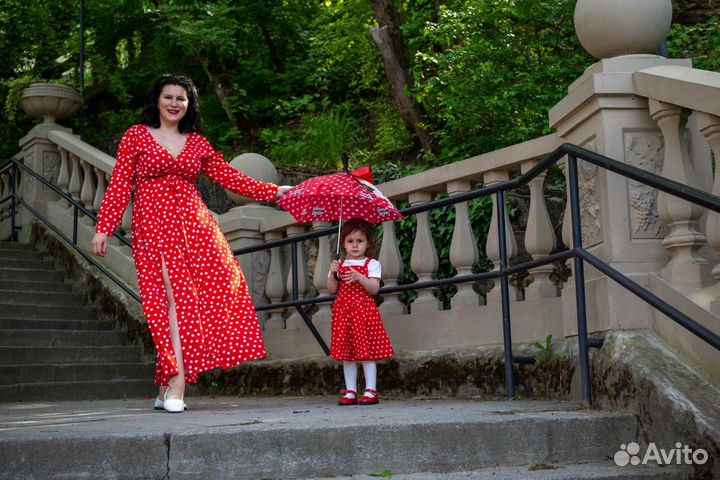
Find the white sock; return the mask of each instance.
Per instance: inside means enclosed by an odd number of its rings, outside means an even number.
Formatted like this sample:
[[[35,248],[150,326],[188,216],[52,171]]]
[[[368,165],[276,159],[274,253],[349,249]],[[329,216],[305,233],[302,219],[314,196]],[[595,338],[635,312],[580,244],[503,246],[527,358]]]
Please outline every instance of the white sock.
[[[376,379],[377,373],[376,362],[372,361],[362,362],[363,366],[364,373],[365,379],[365,385],[366,389],[377,390],[376,385]],[[367,392],[364,395],[368,397],[374,397],[374,395]]]
[[[353,362],[343,361],[343,368],[345,380],[346,390],[357,391],[357,363]],[[353,394],[346,394],[345,397],[348,398],[354,398]]]

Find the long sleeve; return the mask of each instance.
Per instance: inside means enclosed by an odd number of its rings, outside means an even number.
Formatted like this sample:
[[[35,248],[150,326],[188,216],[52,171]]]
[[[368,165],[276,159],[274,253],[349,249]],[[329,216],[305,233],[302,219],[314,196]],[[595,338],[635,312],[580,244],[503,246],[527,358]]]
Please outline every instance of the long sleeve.
[[[98,222],[95,233],[102,233],[112,236],[121,223],[123,215],[129,203],[131,197],[133,177],[136,169],[137,157],[136,139],[138,133],[136,125],[127,131],[120,142],[116,159],[116,164],[113,169],[111,180],[103,199],[98,217]]]
[[[277,194],[278,186],[271,183],[265,183],[252,178],[232,168],[223,158],[222,153],[215,151],[211,145],[207,142],[206,152],[202,159],[202,173],[221,186],[230,191],[238,195],[249,198],[253,200],[267,202],[273,202]]]

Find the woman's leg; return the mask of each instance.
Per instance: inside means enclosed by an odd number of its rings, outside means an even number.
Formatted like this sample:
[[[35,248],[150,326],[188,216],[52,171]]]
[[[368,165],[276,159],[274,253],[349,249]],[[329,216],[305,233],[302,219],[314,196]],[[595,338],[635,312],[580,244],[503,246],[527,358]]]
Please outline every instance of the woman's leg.
[[[168,306],[168,315],[170,334],[174,352],[178,366],[179,373],[170,379],[169,387],[160,386],[159,398],[163,399],[165,395],[165,391],[169,388],[168,399],[181,399],[184,397],[185,385],[185,380],[184,367],[181,344],[177,319],[176,305],[174,299],[172,287],[166,265],[163,257],[161,257],[162,272],[166,291]]]

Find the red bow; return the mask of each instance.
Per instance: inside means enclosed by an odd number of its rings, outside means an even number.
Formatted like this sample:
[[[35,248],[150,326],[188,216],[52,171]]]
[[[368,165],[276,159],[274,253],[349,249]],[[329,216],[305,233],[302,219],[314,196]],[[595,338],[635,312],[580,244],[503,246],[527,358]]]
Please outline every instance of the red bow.
[[[350,174],[355,177],[364,180],[370,183],[370,184],[374,184],[374,182],[371,168],[367,166],[355,170]]]

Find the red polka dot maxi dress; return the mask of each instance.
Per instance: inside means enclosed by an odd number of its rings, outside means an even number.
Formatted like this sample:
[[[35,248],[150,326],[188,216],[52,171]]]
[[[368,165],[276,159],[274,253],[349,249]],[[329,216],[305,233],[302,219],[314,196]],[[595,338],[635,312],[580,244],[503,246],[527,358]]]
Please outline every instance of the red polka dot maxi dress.
[[[341,281],[338,288],[338,293],[332,307],[331,342],[331,350],[330,357],[335,360],[348,361],[373,361],[385,359],[394,355],[394,351],[382,322],[380,314],[373,297],[359,282],[349,282]],[[362,266],[352,267],[367,277],[370,258],[369,257]],[[338,274],[340,278],[350,267],[345,265],[345,259],[340,264]]]
[[[119,225],[130,198],[134,194],[132,229],[133,256],[137,272],[143,308],[157,351],[156,384],[168,385],[170,378],[179,372],[170,337],[166,291],[160,261],[165,261],[175,301],[187,383],[197,383],[199,373],[218,367],[227,369],[247,361],[264,358],[266,354],[257,317],[244,276],[216,221],[204,203],[195,184],[202,173],[232,192],[255,200],[272,202],[277,194],[277,186],[255,180],[233,169],[202,135],[190,132],[185,147],[176,159],[157,142],[145,125],[135,125],[126,132],[120,144],[111,180],[101,206],[96,232],[112,235]]]

